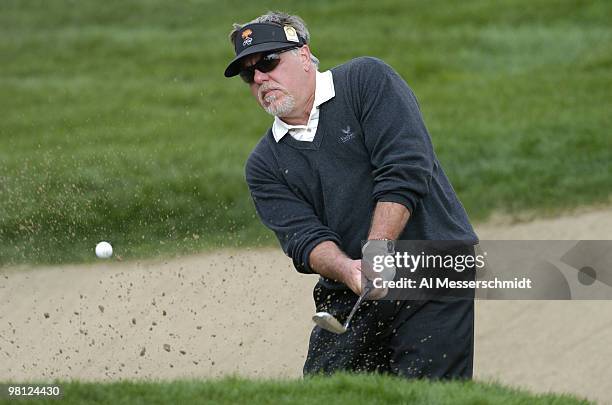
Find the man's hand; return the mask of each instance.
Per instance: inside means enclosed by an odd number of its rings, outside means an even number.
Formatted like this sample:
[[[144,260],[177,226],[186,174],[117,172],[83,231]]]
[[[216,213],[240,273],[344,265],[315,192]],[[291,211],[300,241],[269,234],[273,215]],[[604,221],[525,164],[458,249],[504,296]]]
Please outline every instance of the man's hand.
[[[356,294],[360,295],[365,285],[362,273],[361,260],[354,260],[345,255],[334,242],[327,241],[319,244],[312,251],[309,258],[311,268],[324,277],[344,283],[349,288]],[[376,289],[367,296],[371,299],[378,299],[386,296],[386,290]],[[374,277],[369,277],[366,272],[365,276],[371,281]]]
[[[376,277],[381,277],[375,273],[367,274],[367,269],[362,269],[362,261],[349,259],[347,264],[348,268],[346,272],[348,276],[344,283],[357,295],[361,294],[367,283],[371,284],[372,280]],[[388,291],[388,288],[373,288],[366,298],[372,300],[380,299],[385,297]]]

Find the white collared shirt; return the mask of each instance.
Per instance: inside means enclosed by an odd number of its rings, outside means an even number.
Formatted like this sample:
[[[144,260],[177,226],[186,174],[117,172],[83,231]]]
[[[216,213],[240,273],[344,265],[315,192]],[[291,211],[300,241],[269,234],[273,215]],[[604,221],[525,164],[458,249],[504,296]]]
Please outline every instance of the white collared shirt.
[[[281,120],[279,117],[275,117],[272,129],[274,138],[278,143],[288,132],[295,140],[312,142],[314,138],[318,125],[319,119],[319,108],[321,104],[331,99],[335,96],[335,90],[331,71],[328,70],[322,73],[316,71],[315,97],[312,109],[310,113],[309,119],[306,125],[290,125]]]

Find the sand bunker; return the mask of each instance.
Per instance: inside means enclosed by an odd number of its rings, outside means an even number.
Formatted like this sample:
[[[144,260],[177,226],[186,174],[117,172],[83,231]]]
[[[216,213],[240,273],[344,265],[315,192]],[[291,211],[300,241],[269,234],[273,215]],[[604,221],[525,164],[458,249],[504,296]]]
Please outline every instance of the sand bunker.
[[[305,356],[314,308],[310,294],[317,277],[297,274],[280,249],[228,250],[164,261],[117,262],[104,260],[94,265],[75,265],[39,268],[0,268],[0,380],[26,381],[61,378],[89,380],[201,378],[235,374],[254,377],[299,377]],[[609,386],[612,376],[609,360],[612,355],[612,301],[501,301],[477,303],[475,378],[482,380],[491,379],[541,392],[569,392],[612,403]],[[516,225],[484,225],[477,228],[481,239],[612,239],[612,209]]]

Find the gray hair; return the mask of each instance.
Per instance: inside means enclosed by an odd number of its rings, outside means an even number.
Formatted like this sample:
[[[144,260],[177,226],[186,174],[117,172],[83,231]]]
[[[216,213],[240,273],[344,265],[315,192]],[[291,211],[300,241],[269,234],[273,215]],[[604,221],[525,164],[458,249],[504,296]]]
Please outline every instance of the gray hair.
[[[305,42],[309,45],[310,41],[310,35],[306,25],[302,18],[296,15],[291,15],[284,12],[276,11],[268,11],[268,12],[260,16],[245,24],[234,23],[233,28],[229,35],[230,42],[234,45],[235,39],[238,33],[245,25],[255,23],[275,23],[281,25],[281,26],[288,25],[292,26],[300,37],[304,38]],[[319,60],[311,52],[311,62],[318,68],[319,64]]]

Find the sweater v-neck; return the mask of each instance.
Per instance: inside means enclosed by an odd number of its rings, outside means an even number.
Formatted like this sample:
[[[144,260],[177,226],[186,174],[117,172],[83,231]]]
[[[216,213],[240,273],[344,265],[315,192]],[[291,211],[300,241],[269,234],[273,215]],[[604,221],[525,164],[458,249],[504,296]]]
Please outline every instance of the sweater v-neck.
[[[320,149],[324,132],[321,128],[325,126],[324,118],[325,102],[319,106],[319,120],[315,135],[312,141],[302,141],[294,139],[288,132],[278,143],[284,143],[293,148],[298,149],[312,150],[316,150]],[[273,135],[271,129],[270,130],[270,135],[273,139]]]

